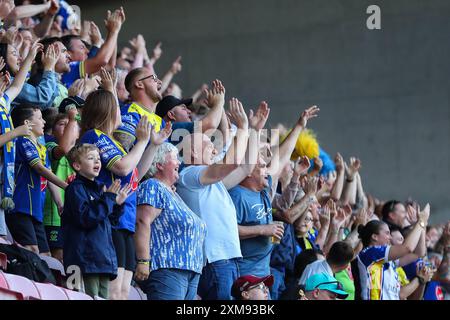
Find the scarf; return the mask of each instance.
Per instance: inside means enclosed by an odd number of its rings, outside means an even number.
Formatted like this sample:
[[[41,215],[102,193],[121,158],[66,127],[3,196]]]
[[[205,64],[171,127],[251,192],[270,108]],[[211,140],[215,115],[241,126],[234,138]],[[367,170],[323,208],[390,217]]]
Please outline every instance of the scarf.
[[[14,141],[9,141],[3,146],[2,161],[4,166],[2,172],[1,179],[2,187],[0,191],[2,200],[1,199],[0,207],[6,210],[10,210],[14,208],[13,195],[15,184],[14,178],[15,156],[15,148]],[[14,129],[10,115],[6,107],[6,102],[4,96],[0,100],[0,118],[1,134],[4,134]]]

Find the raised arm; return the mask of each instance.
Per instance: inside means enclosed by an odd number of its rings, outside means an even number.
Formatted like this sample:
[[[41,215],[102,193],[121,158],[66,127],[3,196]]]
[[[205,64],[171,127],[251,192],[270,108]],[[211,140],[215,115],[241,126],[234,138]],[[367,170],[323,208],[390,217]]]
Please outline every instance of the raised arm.
[[[111,58],[117,45],[117,41],[120,30],[125,20],[125,14],[123,8],[117,10],[112,14],[108,10],[108,15],[105,21],[106,29],[109,30],[105,41],[99,50],[96,56],[90,58],[85,61],[85,69],[87,74],[97,73],[100,69],[100,68],[107,65]]]
[[[208,113],[198,124],[201,128],[202,132],[207,133],[205,132],[211,133],[219,126],[223,114],[225,101],[225,88],[220,80],[215,79],[212,84],[212,89],[208,91],[207,89],[205,92],[207,97],[208,105],[210,109]]]
[[[359,159],[351,157],[349,167],[344,161],[347,176],[343,194],[342,203],[348,203],[352,205],[356,204],[356,198],[357,184],[356,175],[361,166],[361,163]]]
[[[55,160],[59,160],[69,152],[76,143],[76,142],[79,137],[79,126],[76,118],[78,114],[77,109],[73,107],[73,109],[68,110],[69,119],[68,123],[65,128],[63,135],[58,143],[58,147],[55,148],[53,152],[53,157]]]
[[[246,176],[250,174],[254,169],[258,160],[259,151],[260,135],[262,128],[264,128],[270,113],[270,109],[265,101],[262,101],[255,115],[251,109],[248,117],[250,126],[249,135],[250,133],[246,149],[246,154],[244,160],[237,169],[236,169],[226,177],[223,181],[227,189],[231,189],[245,179]]]
[[[152,127],[151,134],[151,140],[150,138],[151,143],[146,149],[142,157],[137,166],[139,175],[138,179],[141,180],[145,175],[148,171],[153,161],[155,155],[160,145],[164,142],[170,137],[172,130],[170,122],[167,122],[164,128],[157,133]]]
[[[336,168],[337,174],[336,180],[331,191],[331,198],[335,201],[339,201],[341,198],[344,184],[345,174],[345,170],[343,157],[338,153],[337,152],[335,159]]]
[[[423,229],[427,230],[426,229],[426,225],[427,225],[430,213],[430,207],[428,203],[423,210],[419,214],[419,220],[414,226],[412,230],[406,238],[402,245],[395,245],[390,247],[389,254],[389,260],[396,260],[401,258],[407,255],[412,253],[416,248],[419,242]]]
[[[40,22],[40,23],[36,25],[33,29],[33,30],[35,34],[38,38],[42,38],[46,37],[49,33],[53,22],[55,17],[59,10],[59,2],[56,0],[51,0],[50,3],[50,7]]]
[[[225,156],[225,160],[223,164],[212,164],[205,169],[200,176],[200,181],[202,185],[209,185],[221,181],[238,167],[241,163],[245,155],[248,141],[248,119],[243,107],[239,100],[233,97],[230,101],[230,105],[229,118],[235,123],[238,128],[235,139]]]
[[[146,116],[143,116],[139,122],[136,129],[136,136],[137,142],[131,150],[131,151],[118,161],[114,163],[110,170],[115,174],[119,176],[126,176],[130,173],[136,168],[144,153],[146,147],[149,141],[151,132],[151,125],[148,120]]]
[[[317,106],[313,106],[303,111],[300,117],[295,126],[280,146],[273,153],[272,161],[268,170],[270,175],[275,176],[279,174],[281,170],[288,162],[295,147],[296,142],[298,137],[302,130],[306,129],[307,121],[312,118],[317,117],[317,115],[320,110]]]
[[[174,76],[182,70],[181,60],[181,56],[179,56],[172,64],[172,65],[168,72],[164,75],[162,79],[161,78],[162,83],[161,87],[160,92],[165,92],[168,87],[170,83]]]
[[[15,21],[21,19],[35,16],[48,10],[51,8],[52,2],[47,2],[47,3],[35,5],[26,5],[16,6],[8,16],[6,20],[10,20]]]

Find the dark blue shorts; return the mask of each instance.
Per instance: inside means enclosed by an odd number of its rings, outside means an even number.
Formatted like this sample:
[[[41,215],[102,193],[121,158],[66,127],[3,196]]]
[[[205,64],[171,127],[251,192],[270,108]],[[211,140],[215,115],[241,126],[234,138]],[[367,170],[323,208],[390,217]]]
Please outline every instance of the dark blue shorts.
[[[63,242],[62,231],[60,226],[45,226],[45,228],[47,239],[50,249],[63,249]]]

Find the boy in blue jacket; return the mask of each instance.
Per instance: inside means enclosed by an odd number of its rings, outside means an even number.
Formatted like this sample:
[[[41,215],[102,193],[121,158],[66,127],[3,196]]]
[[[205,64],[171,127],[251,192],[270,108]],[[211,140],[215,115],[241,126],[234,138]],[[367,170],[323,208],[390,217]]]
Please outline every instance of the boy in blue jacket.
[[[64,268],[71,266],[78,266],[82,275],[85,293],[93,297],[98,296],[108,300],[109,281],[117,277],[117,261],[116,254],[112,240],[111,225],[118,221],[122,210],[121,206],[126,199],[131,188],[128,184],[121,189],[120,180],[116,180],[108,189],[94,180],[101,170],[101,162],[98,148],[91,144],[81,144],[72,148],[67,156],[70,164],[77,173],[77,178],[66,188],[64,210],[62,215],[63,253]]]

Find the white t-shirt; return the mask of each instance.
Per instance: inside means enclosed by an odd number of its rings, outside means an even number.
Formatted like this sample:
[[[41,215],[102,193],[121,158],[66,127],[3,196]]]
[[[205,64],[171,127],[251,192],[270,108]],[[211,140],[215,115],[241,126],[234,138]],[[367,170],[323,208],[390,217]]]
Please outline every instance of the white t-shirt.
[[[300,286],[301,285],[305,285],[307,279],[312,276],[316,274],[324,273],[329,275],[333,277],[333,272],[326,260],[317,260],[307,265],[299,281]]]

